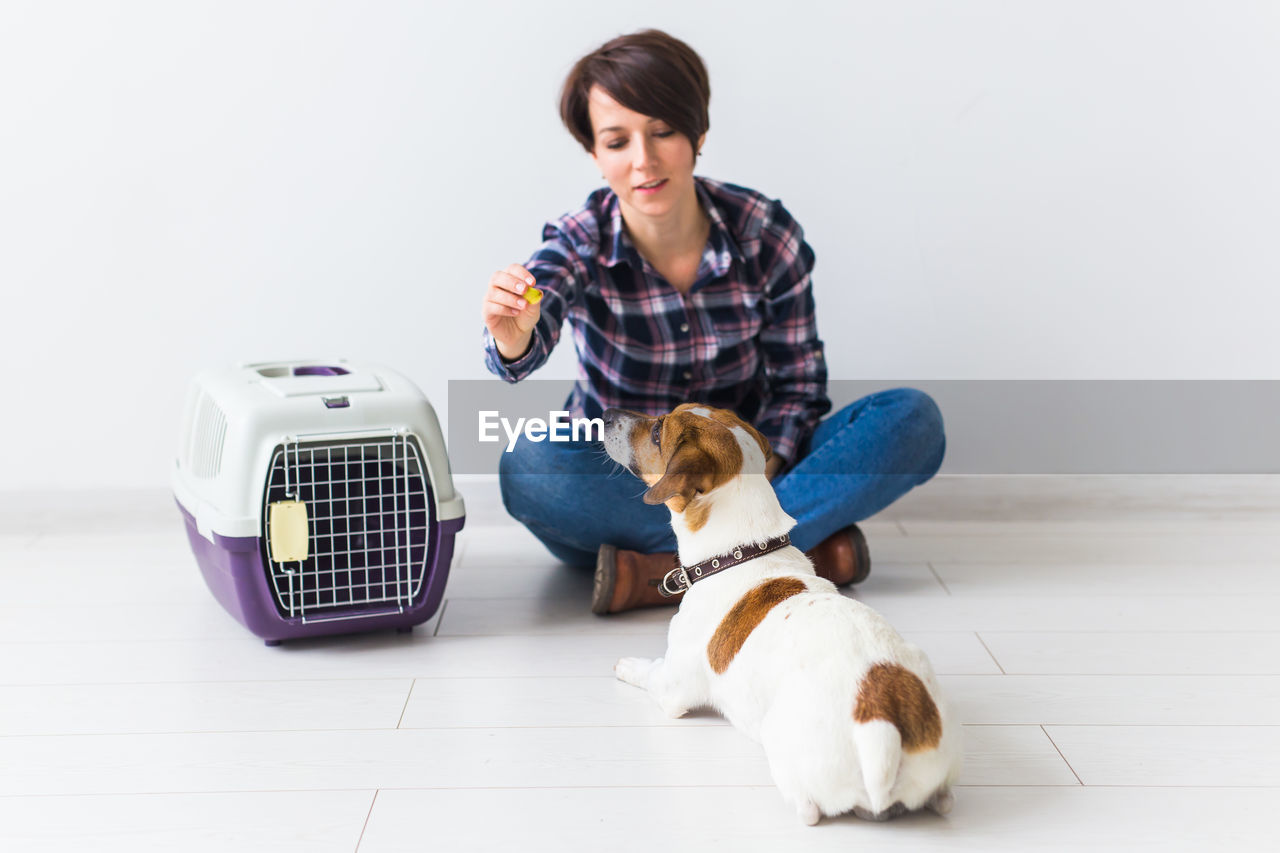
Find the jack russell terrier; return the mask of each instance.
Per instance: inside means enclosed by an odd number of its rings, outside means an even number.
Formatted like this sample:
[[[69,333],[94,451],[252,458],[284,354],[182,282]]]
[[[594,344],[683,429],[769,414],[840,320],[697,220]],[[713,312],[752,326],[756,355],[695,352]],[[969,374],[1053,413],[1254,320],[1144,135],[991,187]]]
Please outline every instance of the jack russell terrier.
[[[925,806],[942,815],[950,810],[962,756],[958,725],[944,705],[932,667],[921,649],[903,640],[875,610],[838,593],[834,584],[817,576],[808,558],[788,540],[796,521],[784,512],[764,472],[770,449],[765,437],[731,412],[687,404],[660,418],[612,408],[604,413],[604,446],[609,456],[646,482],[645,503],[669,507],[680,562],[663,581],[662,592],[685,596],[669,627],[667,654],[660,659],[621,658],[614,667],[617,678],[647,690],[671,718],[697,707],[711,706],[745,734],[763,745],[776,786],[806,824],[853,810],[859,817],[881,820]]]

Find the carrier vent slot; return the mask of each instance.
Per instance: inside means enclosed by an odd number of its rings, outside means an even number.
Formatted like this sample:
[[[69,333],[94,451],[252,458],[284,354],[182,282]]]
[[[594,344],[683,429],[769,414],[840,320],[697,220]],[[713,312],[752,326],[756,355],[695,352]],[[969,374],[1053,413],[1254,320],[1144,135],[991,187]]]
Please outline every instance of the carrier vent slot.
[[[279,614],[289,618],[360,618],[372,610],[389,613],[409,608],[423,591],[431,549],[432,502],[426,469],[417,441],[412,436],[398,435],[383,439],[321,443],[287,443],[276,447],[267,479],[264,498],[262,547],[265,567]],[[304,501],[308,512],[309,540],[304,561],[278,563],[272,554],[271,505],[277,501]]]
[[[187,466],[193,476],[204,478],[216,477],[220,471],[227,421],[225,414],[208,394],[202,392],[197,400],[194,421],[194,427],[190,435],[187,457]]]

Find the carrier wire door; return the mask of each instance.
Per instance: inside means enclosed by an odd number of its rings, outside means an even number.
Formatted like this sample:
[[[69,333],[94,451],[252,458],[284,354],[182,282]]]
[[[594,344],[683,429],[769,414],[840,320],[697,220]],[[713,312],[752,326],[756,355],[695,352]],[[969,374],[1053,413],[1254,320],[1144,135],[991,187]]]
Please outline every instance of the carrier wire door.
[[[421,593],[429,563],[432,502],[420,447],[411,435],[401,434],[378,439],[334,442],[301,442],[289,439],[275,449],[264,494],[263,543],[275,603],[281,616],[309,622],[370,617],[405,611]],[[294,526],[296,513],[284,514],[279,507],[305,504],[306,546],[300,554],[296,544],[280,545],[295,537],[293,531],[273,530],[272,524]]]

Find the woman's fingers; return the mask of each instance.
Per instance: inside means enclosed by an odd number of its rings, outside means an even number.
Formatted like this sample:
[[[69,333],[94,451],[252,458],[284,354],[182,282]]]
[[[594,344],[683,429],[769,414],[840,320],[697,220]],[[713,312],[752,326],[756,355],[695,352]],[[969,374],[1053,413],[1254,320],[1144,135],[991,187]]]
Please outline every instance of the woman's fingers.
[[[495,274],[495,280],[504,274],[503,285],[516,294],[522,294],[526,286],[532,286],[535,282],[534,276],[520,264],[511,264],[503,270]]]
[[[492,275],[483,301],[482,312],[484,323],[496,340],[505,345],[507,350],[521,350],[526,348],[531,331],[540,318],[540,309],[536,304],[541,298],[542,293],[533,287],[534,277],[522,265],[512,264]]]
[[[506,315],[512,315],[517,314],[527,306],[528,302],[525,298],[518,296],[506,289],[495,286],[490,288],[486,296],[486,305],[501,309],[494,312]]]

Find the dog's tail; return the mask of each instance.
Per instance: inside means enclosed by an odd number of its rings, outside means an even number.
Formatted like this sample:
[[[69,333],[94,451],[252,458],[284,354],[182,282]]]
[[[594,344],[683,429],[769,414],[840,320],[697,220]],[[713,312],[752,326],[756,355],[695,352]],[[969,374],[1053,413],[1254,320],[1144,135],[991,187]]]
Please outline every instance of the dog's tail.
[[[942,732],[941,718],[937,708],[920,678],[899,664],[886,662],[873,665],[861,681],[853,713],[853,737],[872,811],[879,813],[893,805],[892,793],[904,750],[913,753],[938,747]]]
[[[870,809],[873,813],[881,813],[892,805],[892,791],[897,779],[902,750],[900,733],[895,725],[885,720],[872,720],[865,723],[854,723],[853,737],[857,750],[864,785],[868,794]]]

